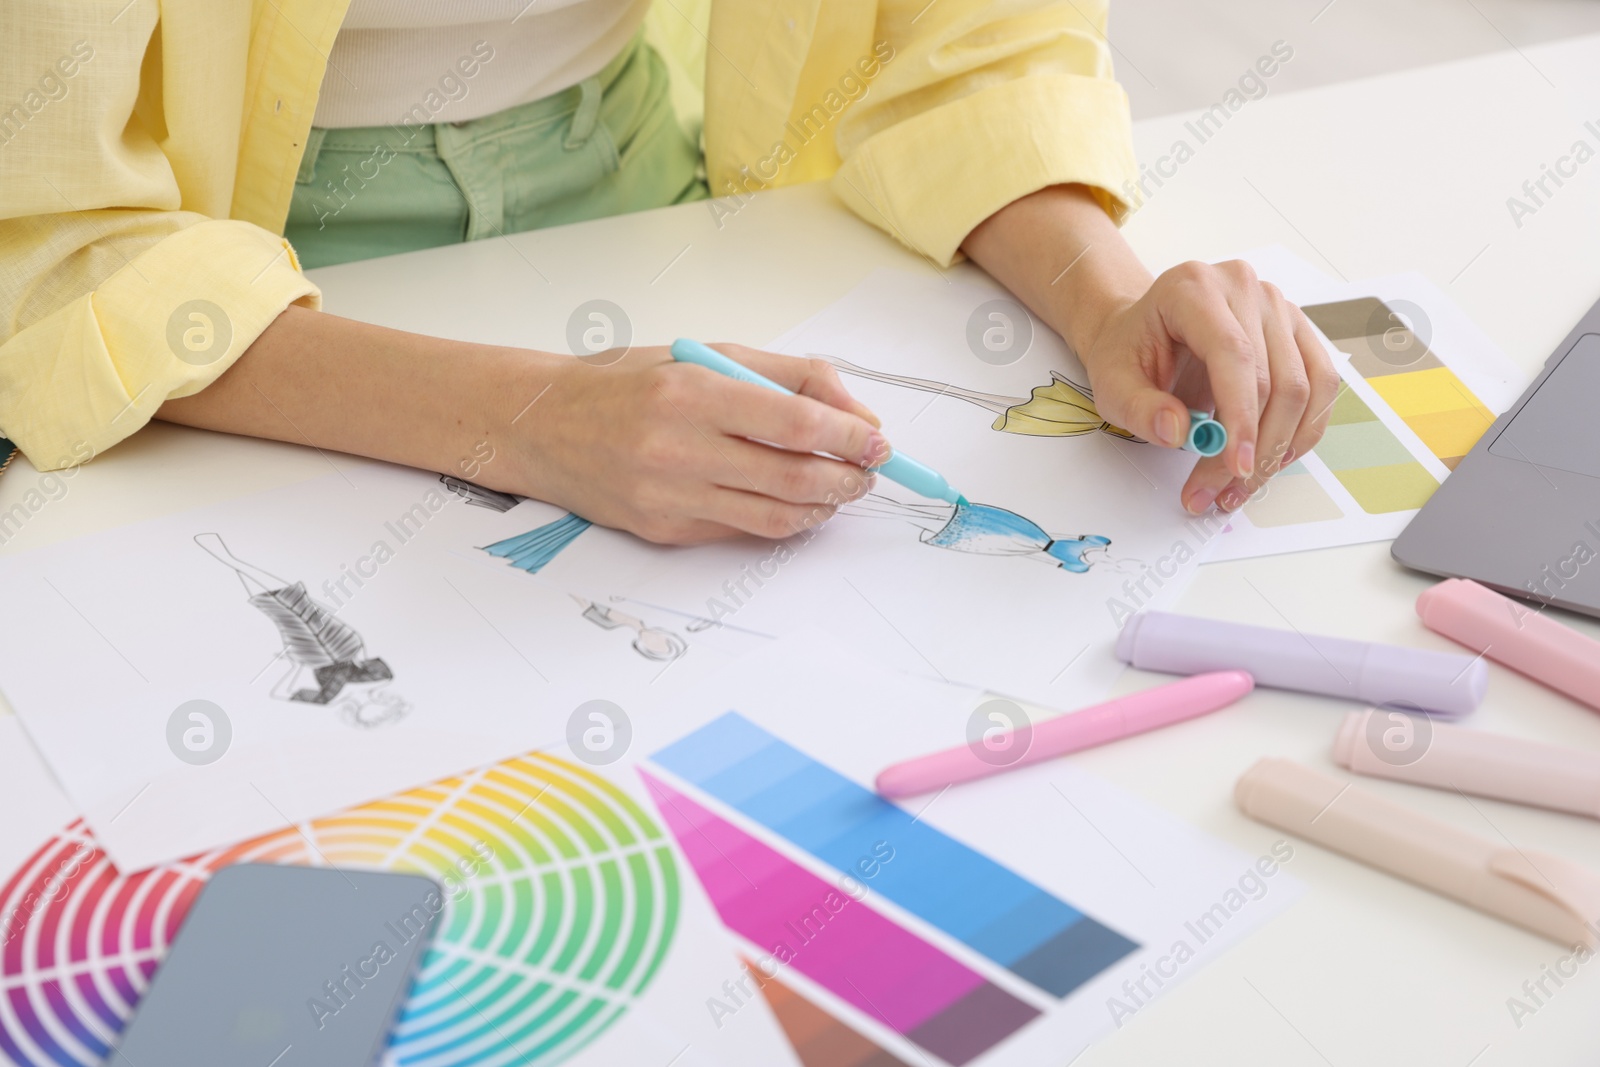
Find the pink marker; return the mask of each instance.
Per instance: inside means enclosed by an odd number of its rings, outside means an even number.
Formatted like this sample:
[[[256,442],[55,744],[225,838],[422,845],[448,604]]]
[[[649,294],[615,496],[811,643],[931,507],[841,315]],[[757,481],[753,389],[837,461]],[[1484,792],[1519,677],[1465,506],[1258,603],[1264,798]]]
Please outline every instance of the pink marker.
[[[1368,709],[1348,713],[1337,735],[1333,751],[1334,762],[1357,773],[1575,813],[1600,819],[1600,752],[1586,751],[1434,722],[1422,727],[1404,725],[1398,713]]]
[[[1003,761],[979,752],[976,744],[962,745],[890,766],[876,777],[876,791],[884,797],[904,797],[980,778],[1094,747],[1202,715],[1227,707],[1253,690],[1254,678],[1245,671],[1229,670],[1202,674],[1062,715],[1033,726],[1023,726],[995,737],[993,748],[1004,752],[1020,745],[1022,755]]]
[[[1449,579],[1422,592],[1416,601],[1417,614],[1428,628],[1559,691],[1592,708],[1600,709],[1600,643],[1544,615],[1541,610],[1511,599],[1468,579]]]

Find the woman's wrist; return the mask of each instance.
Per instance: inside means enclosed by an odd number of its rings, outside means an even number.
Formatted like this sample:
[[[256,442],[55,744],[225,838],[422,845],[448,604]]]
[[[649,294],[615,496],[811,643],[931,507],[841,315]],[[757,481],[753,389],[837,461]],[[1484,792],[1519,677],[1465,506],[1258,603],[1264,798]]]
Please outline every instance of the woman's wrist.
[[[973,231],[962,246],[969,256],[1011,291],[1085,359],[1094,347],[1109,320],[1132,305],[1147,291],[1153,279],[1123,239],[1116,226],[1086,187],[1053,185],[1003,207]]]
[[[554,382],[567,357],[406,333],[291,306],[262,333],[231,368],[199,394],[167,401],[157,412],[160,419],[199,427],[296,443],[424,468],[455,473],[481,466],[488,483],[509,483],[515,475],[508,464],[483,463],[485,453],[511,451],[511,440],[533,415],[523,409]]]

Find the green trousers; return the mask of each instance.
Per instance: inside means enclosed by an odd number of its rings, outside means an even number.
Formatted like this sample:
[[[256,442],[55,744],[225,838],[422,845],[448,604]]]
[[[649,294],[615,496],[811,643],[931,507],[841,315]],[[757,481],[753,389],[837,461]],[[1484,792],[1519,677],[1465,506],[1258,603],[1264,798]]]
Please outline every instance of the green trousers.
[[[705,198],[698,150],[678,124],[670,103],[666,66],[639,34],[602,72],[560,93],[467,122],[339,129],[312,128],[300,166],[285,233],[306,268],[491,237]]]

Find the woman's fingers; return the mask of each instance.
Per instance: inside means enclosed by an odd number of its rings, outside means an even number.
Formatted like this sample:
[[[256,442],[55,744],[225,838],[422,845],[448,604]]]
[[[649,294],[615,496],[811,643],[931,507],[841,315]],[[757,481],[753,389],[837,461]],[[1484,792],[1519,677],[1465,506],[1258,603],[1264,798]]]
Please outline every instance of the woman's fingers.
[[[790,503],[757,493],[719,487],[711,493],[706,502],[707,520],[750,535],[770,540],[780,540],[819,526],[833,517],[837,507],[828,504]]]
[[[1300,426],[1310,399],[1310,382],[1304,360],[1293,331],[1290,315],[1293,309],[1274,286],[1260,285],[1258,291],[1260,328],[1265,350],[1262,367],[1270,377],[1270,390],[1258,431],[1258,458],[1254,470],[1245,477],[1241,487],[1247,495],[1277,472],[1291,448],[1291,443]],[[1243,502],[1220,501],[1229,510]]]
[[[1342,381],[1327,351],[1306,316],[1296,307],[1290,305],[1291,328],[1309,383],[1308,401],[1302,420],[1290,443],[1290,451],[1282,465],[1286,466],[1296,458],[1307,454],[1320,440],[1327,427]]]
[[[1189,429],[1188,408],[1170,390],[1154,384],[1135,360],[1124,360],[1106,369],[1096,388],[1094,399],[1098,413],[1112,424],[1163,447],[1176,448],[1183,444]]]
[[[1216,401],[1218,418],[1228,430],[1229,444],[1222,454],[1198,461],[1180,494],[1184,505],[1192,514],[1206,511],[1214,502],[1230,510],[1243,500],[1233,489],[1254,472],[1261,436],[1267,424],[1262,419],[1273,393],[1268,371],[1269,352],[1255,278],[1246,265],[1235,263],[1211,269],[1207,275],[1212,284],[1187,287],[1193,300],[1198,289],[1200,313],[1210,319],[1208,348],[1197,348],[1195,340],[1184,342],[1205,367],[1210,390]],[[1247,428],[1245,435],[1235,432],[1239,424]]]
[[[1187,347],[1203,365],[1219,418],[1229,433],[1229,446],[1221,456],[1197,463],[1181,493],[1185,508],[1199,514],[1214,503],[1228,511],[1238,507],[1273,474],[1314,447],[1325,429],[1339,386],[1338,375],[1305,315],[1274,286],[1261,282],[1247,264],[1236,261],[1217,265],[1185,264],[1164,274],[1155,285],[1167,289],[1157,300],[1169,342]]]
[[[711,473],[711,480],[721,487],[757,494],[790,503],[838,505],[861,497],[870,490],[877,476],[859,466],[830,458],[789,451],[732,437],[723,440],[718,447],[727,461]]]
[[[1171,339],[1183,344],[1205,365],[1219,420],[1228,432],[1228,443],[1220,459],[1230,476],[1247,477],[1253,468],[1261,406],[1257,354],[1251,336],[1230,303],[1227,290],[1218,277],[1205,264],[1184,264],[1164,274],[1157,284],[1167,280],[1172,291],[1160,302],[1161,314]],[[1206,468],[1215,472],[1216,463]],[[1216,481],[1215,473],[1207,481]]]
[[[824,453],[863,467],[881,463],[888,456],[888,445],[881,432],[863,417],[808,396],[783,394],[762,387],[722,377],[704,368],[684,365],[668,369],[661,384],[670,402],[703,429],[714,428],[724,434],[767,442],[789,451],[805,453]]]
[[[1271,285],[1261,286],[1263,334],[1267,344],[1271,389],[1259,430],[1260,451],[1255,473],[1244,479],[1236,479],[1218,494],[1216,504],[1228,512],[1240,507],[1273,476],[1315,446],[1326,428],[1341,382],[1326,351],[1303,313]]]
[[[720,344],[712,347],[797,394],[808,397],[861,418],[876,428],[881,428],[881,420],[867,407],[852,396],[842,382],[836,369],[825,360],[787,356],[738,345]]]

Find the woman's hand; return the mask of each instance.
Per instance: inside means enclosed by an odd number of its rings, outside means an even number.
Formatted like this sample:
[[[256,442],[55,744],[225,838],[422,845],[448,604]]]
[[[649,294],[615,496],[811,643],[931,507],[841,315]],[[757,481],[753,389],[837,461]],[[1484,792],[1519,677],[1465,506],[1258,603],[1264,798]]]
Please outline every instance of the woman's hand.
[[[549,390],[518,424],[509,444],[512,469],[519,492],[562,505],[595,522],[628,530],[656,542],[698,542],[748,533],[767,538],[783,538],[826,521],[841,504],[865,495],[875,478],[865,468],[887,459],[888,447],[875,416],[847,393],[830,364],[721,344],[718,350],[799,395],[789,396],[727,378],[701,367],[673,361],[667,348],[638,348],[565,361],[549,381]]]
[[[1201,514],[1215,504],[1233,511],[1278,470],[1312,449],[1325,430],[1340,380],[1306,316],[1272,284],[1259,281],[1251,267],[1240,260],[1214,265],[1186,262],[1160,275],[1139,299],[1109,314],[1081,357],[1089,375],[1098,412],[1111,422],[1158,444],[1174,448],[1183,442],[1189,427],[1188,408],[1214,411],[1229,433],[1225,452],[1197,463],[1182,490],[1181,500],[1190,513]]]
[[[1340,380],[1306,317],[1273,286],[1258,280],[1247,263],[1185,263],[1152,279],[1090,190],[1081,185],[1051,186],[1006,205],[972,231],[962,248],[1067,340],[1086,365],[1098,412],[1111,422],[1157,444],[1177,447],[1187,434],[1188,408],[1215,409],[1230,438],[1223,454],[1198,462],[1180,493],[1184,508],[1199,515],[1214,504],[1232,511],[1282,467],[1309,451],[1324,432]]]

